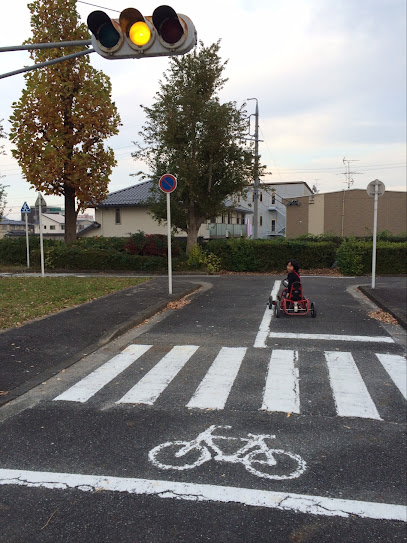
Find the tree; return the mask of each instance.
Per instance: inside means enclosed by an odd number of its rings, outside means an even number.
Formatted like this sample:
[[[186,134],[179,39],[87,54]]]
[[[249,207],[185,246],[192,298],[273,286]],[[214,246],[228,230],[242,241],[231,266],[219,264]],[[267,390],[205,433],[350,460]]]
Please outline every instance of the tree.
[[[171,57],[169,70],[164,75],[164,81],[159,82],[160,88],[151,107],[141,106],[148,118],[139,135],[144,139],[144,146],[137,144],[137,150],[131,155],[138,160],[145,160],[151,171],[149,176],[154,182],[154,193],[150,202],[152,213],[159,222],[166,220],[165,196],[158,189],[158,180],[165,172],[177,176],[178,186],[171,199],[171,221],[173,226],[187,232],[187,254],[197,240],[198,230],[205,220],[218,215],[225,209],[225,198],[245,189],[253,178],[253,152],[243,139],[248,129],[247,116],[243,106],[238,110],[234,101],[221,104],[217,94],[228,80],[221,77],[227,62],[222,63],[218,53],[220,48],[219,42],[207,47],[201,42],[200,47],[184,57]]]
[[[11,140],[17,146],[12,155],[17,159],[27,181],[37,190],[49,195],[63,195],[65,203],[65,241],[69,243],[76,239],[76,220],[78,212],[104,199],[107,195],[107,189],[112,169],[116,164],[113,149],[104,147],[104,139],[117,134],[120,121],[116,106],[111,99],[111,83],[106,75],[92,68],[88,56],[77,58],[33,71],[25,75],[26,86],[19,101],[13,105]],[[90,39],[87,27],[79,22],[79,16],[76,10],[76,0],[35,0],[30,4],[32,37],[27,43],[46,43]],[[82,47],[68,49],[48,49],[32,51],[31,57],[38,63],[82,50]]]
[[[4,185],[0,184],[0,220],[2,220],[3,219],[5,207],[7,202],[6,201],[6,193],[5,189],[6,187]],[[2,138],[6,138],[6,135],[3,129],[2,122],[2,120],[0,120],[0,139]],[[5,145],[0,145],[0,154],[5,155],[4,146]],[[5,176],[1,175],[0,174],[0,179]]]

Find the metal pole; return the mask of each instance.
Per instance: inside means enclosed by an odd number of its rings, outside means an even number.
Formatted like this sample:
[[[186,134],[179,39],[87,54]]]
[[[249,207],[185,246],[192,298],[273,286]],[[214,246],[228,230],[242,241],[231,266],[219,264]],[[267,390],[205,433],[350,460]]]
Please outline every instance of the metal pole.
[[[32,71],[36,69],[56,64],[63,61],[73,59],[96,51],[93,49],[88,49],[80,52],[50,60],[43,63],[38,64],[27,67],[11,72],[6,73],[0,75],[0,79],[1,79],[22,73]]]
[[[372,262],[372,279],[371,288],[374,289],[375,287],[376,263],[376,248],[377,226],[377,222],[378,200],[378,192],[379,188],[378,183],[375,184],[374,203],[374,212],[373,235],[373,239]]]
[[[85,46],[92,45],[92,40],[74,40],[76,41],[53,42],[47,43],[27,44],[23,45],[11,46],[0,47],[0,52],[8,52],[24,50],[29,50],[44,49],[64,47],[70,47]]]
[[[44,265],[44,252],[43,241],[42,220],[42,209],[41,205],[42,201],[42,196],[40,192],[39,195],[39,218],[40,238],[40,244],[41,264],[41,273],[43,278],[45,276]]]
[[[254,137],[255,145],[255,151],[254,174],[254,186],[253,197],[254,201],[253,226],[253,238],[258,240],[258,230],[259,220],[258,213],[259,191],[259,155],[258,151],[259,137],[259,113],[258,102],[257,98],[250,98],[247,100],[256,100],[255,119],[255,133]]]
[[[30,266],[30,260],[29,243],[28,224],[28,213],[25,213],[25,219],[26,237],[26,242],[27,260],[27,267],[29,270]]]
[[[168,258],[168,270],[169,288],[169,292],[170,296],[173,292],[172,287],[172,261],[171,238],[171,222],[170,199],[170,193],[166,193],[167,203],[167,236]]]

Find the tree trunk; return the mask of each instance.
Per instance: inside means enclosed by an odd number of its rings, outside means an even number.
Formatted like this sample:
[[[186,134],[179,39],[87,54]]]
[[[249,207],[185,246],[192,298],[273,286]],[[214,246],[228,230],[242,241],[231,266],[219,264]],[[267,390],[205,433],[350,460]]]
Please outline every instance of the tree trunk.
[[[192,247],[197,243],[198,233],[199,229],[202,224],[204,219],[195,215],[194,210],[189,210],[188,215],[187,238],[186,254],[188,255]]]
[[[66,184],[64,186],[65,210],[65,243],[68,244],[74,242],[76,239],[76,224],[77,214],[75,202],[75,188],[74,188]]]

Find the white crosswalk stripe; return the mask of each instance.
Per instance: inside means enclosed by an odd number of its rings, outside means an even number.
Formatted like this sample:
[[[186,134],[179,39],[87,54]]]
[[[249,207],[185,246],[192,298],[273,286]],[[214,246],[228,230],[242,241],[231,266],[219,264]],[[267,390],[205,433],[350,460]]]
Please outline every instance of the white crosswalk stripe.
[[[54,400],[60,400],[78,402],[85,402],[100,390],[132,364],[141,356],[151,348],[151,345],[130,345],[119,354],[106,363],[59,396]]]
[[[325,381],[321,375],[321,381],[329,392],[332,413],[342,417],[383,420],[375,403],[380,402],[371,398],[372,391],[366,384],[366,365],[363,378],[358,367],[357,358],[350,352],[326,351],[312,355],[314,363],[316,357],[325,368]],[[302,395],[310,394],[310,387],[305,384],[310,370],[306,364],[308,353],[294,350],[272,349],[265,374],[263,391],[256,408],[268,412],[303,413],[302,401],[308,414],[313,411],[309,408],[310,399],[305,400]],[[238,376],[242,370],[242,379],[246,378],[245,367],[251,363],[245,347],[222,347],[204,376],[195,385],[195,390],[188,402],[186,392],[181,406],[191,409],[225,409]],[[205,347],[190,345],[173,346],[159,361],[120,398],[113,398],[114,404],[139,404],[154,405],[173,380],[186,379],[178,375],[198,350],[205,353]],[[88,375],[53,400],[84,403],[93,397],[124,371],[128,369],[139,359],[144,364],[144,356],[150,356],[149,351],[154,352],[153,345],[131,345],[122,352]],[[391,354],[375,354],[377,370],[381,364],[401,394],[397,400],[398,405],[406,399],[407,361],[403,356]],[[389,385],[383,382],[383,376],[372,388],[380,388],[380,394],[388,395]],[[194,372],[189,371],[188,379],[193,380]],[[393,386],[392,393],[398,395],[398,391]],[[319,373],[314,379],[319,383]],[[123,377],[122,382],[126,381],[129,377]],[[369,368],[373,365],[369,362]]]
[[[376,355],[380,361],[395,384],[403,395],[406,400],[407,398],[407,376],[406,359],[400,355],[382,354],[376,354]]]
[[[371,398],[352,356],[350,352],[325,352],[325,357],[327,361],[331,386],[335,401],[338,415],[343,416],[367,418],[380,420],[381,418]]]
[[[117,403],[139,403],[153,405],[159,396],[168,385],[175,377],[186,363],[199,347],[186,345],[188,346],[176,346],[149,372],[122,398]]]
[[[271,356],[268,371],[265,389],[264,389],[262,409],[269,411],[276,411],[300,413],[299,390],[299,371],[295,364],[298,359],[298,352],[289,350],[273,350]]]
[[[229,348],[223,347],[196,391],[187,405],[189,408],[212,409],[223,409],[225,405],[234,382],[246,352],[246,348]]]

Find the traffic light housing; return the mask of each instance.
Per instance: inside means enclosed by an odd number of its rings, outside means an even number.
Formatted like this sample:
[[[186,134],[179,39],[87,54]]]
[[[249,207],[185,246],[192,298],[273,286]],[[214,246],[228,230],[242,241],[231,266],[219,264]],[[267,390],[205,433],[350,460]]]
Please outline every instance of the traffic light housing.
[[[190,18],[182,14],[177,14],[172,7],[164,5],[156,8],[151,16],[143,16],[140,11],[134,8],[127,8],[120,13],[119,19],[112,19],[103,11],[94,11],[88,16],[87,23],[92,35],[92,44],[95,50],[103,57],[109,59],[144,58],[158,56],[168,56],[185,54],[197,44],[197,34],[193,23]]]

